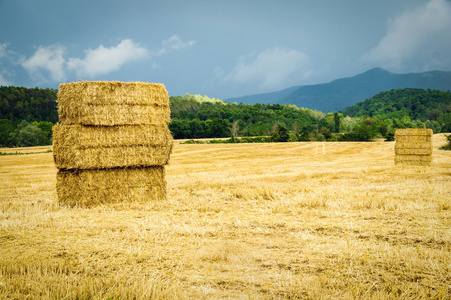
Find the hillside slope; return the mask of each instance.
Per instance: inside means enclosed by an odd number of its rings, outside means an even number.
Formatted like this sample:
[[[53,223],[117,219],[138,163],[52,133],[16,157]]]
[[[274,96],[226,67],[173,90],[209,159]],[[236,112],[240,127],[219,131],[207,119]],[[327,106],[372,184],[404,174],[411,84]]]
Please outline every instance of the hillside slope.
[[[401,117],[407,114],[410,118],[424,122],[428,128],[432,128],[436,132],[451,132],[451,91],[430,90],[406,88],[387,91],[379,93],[374,96],[347,108],[341,111],[343,115],[352,117],[365,116],[382,116]]]
[[[353,77],[338,79],[326,84],[311,85],[302,87],[298,89],[291,94],[279,100],[278,103],[285,104],[293,104],[299,107],[304,107],[325,112],[338,111],[364,100],[382,91],[387,91],[393,89],[410,88],[435,89],[444,91],[451,90],[451,72],[433,71],[421,73],[395,74],[380,68],[376,68]]]
[[[362,102],[360,102],[341,111],[344,115],[348,115],[352,117],[357,116],[370,115],[368,116],[389,114],[396,111],[405,111],[412,119],[419,119],[423,121],[428,120],[436,120],[441,114],[451,113],[451,92],[445,92],[438,90],[430,90],[406,88],[381,92]]]
[[[226,99],[229,102],[235,102],[248,104],[265,103],[293,104],[297,106],[320,111],[325,113],[339,111],[355,104],[383,91],[388,91],[394,89],[408,88],[435,89],[443,91],[451,90],[451,72],[436,71],[432,71],[421,73],[395,74],[380,68],[375,68],[363,73],[352,77],[337,79],[327,83],[312,85],[291,87],[283,90],[274,92]]]
[[[254,104],[261,103],[259,104],[275,103],[279,100],[284,98],[288,96],[298,89],[303,86],[294,86],[279,91],[273,92],[250,95],[238,97],[233,97],[225,99],[225,101],[232,103],[234,102],[246,104]]]

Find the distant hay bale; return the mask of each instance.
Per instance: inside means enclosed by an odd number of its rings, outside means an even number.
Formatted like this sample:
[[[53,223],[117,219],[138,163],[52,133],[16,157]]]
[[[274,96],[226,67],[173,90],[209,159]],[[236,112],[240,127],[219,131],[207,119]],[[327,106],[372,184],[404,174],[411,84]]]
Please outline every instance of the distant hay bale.
[[[432,142],[432,138],[431,136],[421,135],[415,136],[401,135],[395,137],[395,140],[400,143],[405,143],[409,144],[416,143],[414,144],[421,143],[430,143]]]
[[[397,129],[395,133],[396,138],[397,137],[404,136],[414,137],[415,136],[426,136],[431,137],[433,133],[432,129],[413,128],[409,128],[407,129]]]
[[[433,160],[431,155],[396,155],[395,158],[395,164],[418,165],[416,166],[427,166],[431,165]]]
[[[432,155],[432,148],[428,149],[416,148],[396,148],[395,146],[395,154],[398,155],[407,155],[428,156]]]
[[[54,158],[57,168],[64,169],[94,169],[124,167],[134,167],[166,165],[169,159],[172,150],[173,142],[171,133],[166,125],[107,126],[58,125],[53,128],[54,132],[53,140],[54,146]]]
[[[395,164],[419,165],[422,166],[430,165],[432,162],[432,155],[433,151],[432,138],[433,133],[431,129],[397,129],[395,135]]]
[[[72,206],[89,207],[101,204],[111,204],[129,202],[147,203],[151,201],[166,199],[166,191],[165,170],[163,166],[155,166],[157,167],[135,168],[124,168],[89,170],[59,170],[57,174],[57,193],[59,202],[65,205]]]
[[[170,121],[170,111],[168,94],[163,84],[156,84],[137,82],[126,83],[120,82],[92,81],[93,82],[84,81],[80,82],[61,84],[58,94],[58,111],[61,125],[86,125],[103,126],[126,125],[165,124]]]
[[[99,204],[130,202],[146,202],[159,199],[166,199],[166,185],[164,167],[168,162],[173,146],[173,140],[167,124],[170,119],[169,97],[164,85],[135,82],[130,83],[97,81],[91,82],[82,82],[61,84],[58,96],[58,109],[60,124],[54,127],[53,142],[53,155],[56,166],[59,170],[57,174],[57,191],[59,202],[66,205],[87,207]]]
[[[404,149],[411,149],[409,148],[418,149],[432,149],[432,143],[430,142],[426,142],[420,143],[422,142],[408,143],[408,142],[406,143],[397,141],[395,144],[395,148]]]

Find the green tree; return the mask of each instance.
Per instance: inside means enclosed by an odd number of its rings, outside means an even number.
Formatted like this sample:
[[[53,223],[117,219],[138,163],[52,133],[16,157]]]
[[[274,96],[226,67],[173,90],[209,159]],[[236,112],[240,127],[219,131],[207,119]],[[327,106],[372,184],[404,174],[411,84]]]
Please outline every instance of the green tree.
[[[395,139],[395,133],[393,132],[388,132],[385,136],[385,141],[394,141]]]
[[[42,122],[33,122],[33,126],[34,125],[39,128],[44,132],[45,136],[45,144],[49,144],[51,143],[52,133],[52,129],[54,125],[53,123],[45,121],[40,121]]]
[[[195,118],[189,122],[190,134],[189,138],[202,138],[206,136],[206,127],[205,122]]]
[[[438,121],[441,127],[441,131],[444,132],[451,132],[451,113],[445,113],[447,114],[442,114],[438,119]]]
[[[334,118],[335,132],[338,133],[340,132],[340,116],[336,111],[334,114]]]
[[[299,135],[298,140],[299,141],[311,141],[310,134],[308,133],[310,132],[304,131]]]
[[[7,119],[0,119],[0,146],[5,147],[10,146],[11,141],[10,136],[10,134],[14,132],[14,126],[12,121]]]
[[[15,131],[12,133],[10,135],[12,145],[22,147],[37,146],[46,144],[46,136],[44,132],[38,127],[23,120],[17,127]]]
[[[280,123],[276,123],[273,128],[273,133],[271,137],[271,141],[276,142],[287,142],[289,139],[290,138],[289,133],[287,129],[284,125]]]
[[[229,121],[218,118],[213,118],[213,119],[208,129],[210,137],[217,138],[227,137],[229,136],[229,132],[227,128],[230,126]]]
[[[20,130],[18,135],[17,138],[17,145],[20,147],[25,147],[34,146],[45,145],[47,140],[45,134],[41,129],[34,125],[31,125],[31,124]]]
[[[446,135],[445,133],[444,135],[447,140],[447,144],[441,147],[440,149],[445,150],[451,150],[451,134]]]
[[[188,121],[190,120],[186,119],[180,120],[174,119],[176,120],[172,120],[169,124],[169,128],[171,132],[171,133],[175,139],[182,139],[191,138],[191,133]]]

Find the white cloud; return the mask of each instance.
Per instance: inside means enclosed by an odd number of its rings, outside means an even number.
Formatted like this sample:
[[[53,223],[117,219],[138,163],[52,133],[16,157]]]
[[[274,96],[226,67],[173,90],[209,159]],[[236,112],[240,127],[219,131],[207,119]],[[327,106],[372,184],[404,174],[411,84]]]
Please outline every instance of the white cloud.
[[[304,53],[294,50],[288,50],[277,47],[272,49],[268,49],[255,56],[251,56],[252,60],[246,57],[241,57],[239,62],[232,72],[226,75],[226,79],[234,82],[240,84],[257,83],[261,88],[268,89],[279,87],[289,76],[298,71],[302,70],[305,76],[308,72],[303,70],[309,61],[309,57]]]
[[[178,50],[191,47],[195,44],[195,41],[191,40],[192,41],[183,42],[178,35],[173,35],[168,39],[163,41],[162,44],[162,49],[156,54],[160,55],[165,53],[169,50]]]
[[[94,76],[102,74],[106,74],[118,70],[123,65],[128,62],[147,57],[149,55],[148,51],[131,40],[127,39],[123,40],[115,47],[105,48],[102,44],[94,50],[90,49],[86,51],[86,55],[84,59],[74,58],[69,58],[67,65],[70,70],[74,70],[78,76]]]
[[[6,68],[3,68],[3,66],[0,70],[0,86],[8,86],[12,85],[12,82],[9,80],[5,78],[7,77],[11,77],[8,75],[10,75]],[[8,45],[6,44],[0,44],[0,59],[3,58],[8,58],[8,53],[6,49]]]
[[[450,62],[451,56],[451,3],[445,0],[432,0],[427,3],[415,9],[404,12],[389,22],[387,32],[378,45],[364,56],[364,60],[376,62],[386,66],[401,70],[409,65],[418,68],[441,67],[439,66]]]
[[[110,73],[118,70],[124,65],[130,62],[150,57],[152,55],[161,55],[170,50],[178,50],[194,46],[195,41],[184,42],[176,35],[162,42],[162,47],[160,51],[156,53],[152,53],[143,47],[129,39],[125,39],[115,46],[107,47],[101,45],[94,49],[86,49],[84,58],[71,57],[67,58],[67,49],[61,45],[42,46],[28,59],[22,58],[20,63],[29,73],[32,79],[43,82],[56,81],[60,82],[65,80],[69,75],[74,73],[79,77],[93,77]],[[4,56],[8,56],[7,44],[0,44],[0,58]],[[152,67],[157,68],[158,64],[153,62]],[[7,82],[3,74],[3,81]]]
[[[0,58],[1,58],[7,55],[6,50],[7,44],[0,44]]]
[[[66,51],[64,47],[57,45],[54,45],[46,47],[39,47],[33,56],[26,60],[22,61],[21,65],[27,70],[34,79],[48,81],[44,79],[49,75],[42,72],[43,70],[48,72],[50,76],[53,81],[61,81],[65,79],[65,73],[64,69],[65,63],[64,55]]]
[[[4,75],[5,74],[0,73],[0,86],[9,86],[13,85],[13,83],[5,78]]]

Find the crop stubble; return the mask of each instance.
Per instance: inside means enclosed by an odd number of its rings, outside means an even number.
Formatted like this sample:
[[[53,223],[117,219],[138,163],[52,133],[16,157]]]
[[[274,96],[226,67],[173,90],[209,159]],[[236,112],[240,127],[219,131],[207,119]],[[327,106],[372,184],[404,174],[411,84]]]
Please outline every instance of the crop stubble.
[[[55,188],[56,171],[50,153],[0,157],[0,178],[2,182],[0,202],[0,293],[1,297],[64,298],[160,298],[268,298],[426,298],[447,299],[451,294],[451,230],[451,153],[437,149],[444,142],[443,135],[434,135],[434,161],[430,167],[394,166],[394,143],[297,143],[218,145],[176,145],[166,172],[168,196],[166,201],[109,205],[83,209],[71,209],[58,205]]]

